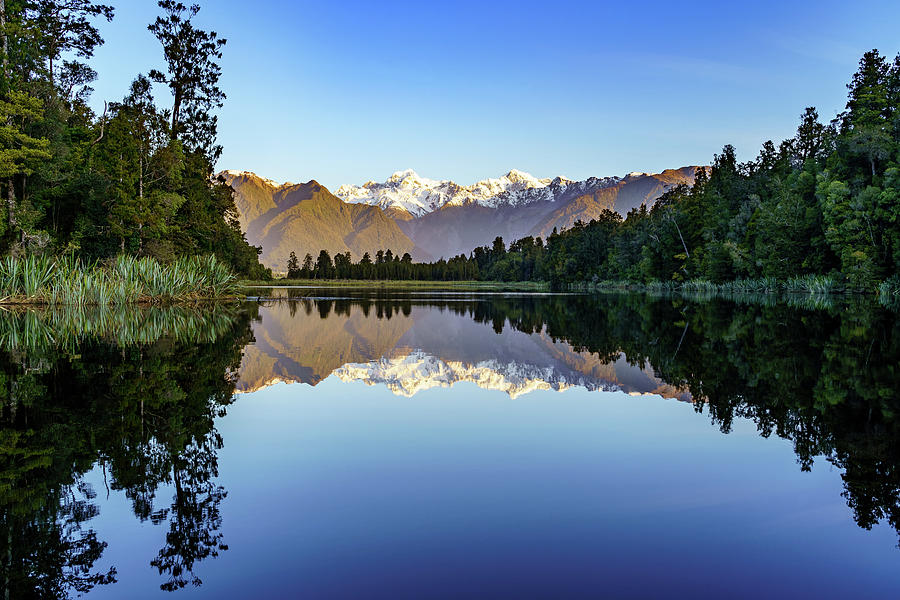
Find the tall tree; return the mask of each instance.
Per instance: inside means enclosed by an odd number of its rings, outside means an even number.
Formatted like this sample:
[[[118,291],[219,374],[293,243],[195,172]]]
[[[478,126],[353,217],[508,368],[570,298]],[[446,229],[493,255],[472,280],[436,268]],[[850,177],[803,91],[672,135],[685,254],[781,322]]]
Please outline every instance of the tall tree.
[[[167,73],[156,70],[149,71],[152,81],[167,84],[174,98],[171,113],[171,139],[181,139],[190,150],[202,150],[215,161],[222,149],[215,144],[217,117],[209,114],[211,110],[221,107],[226,96],[217,85],[222,71],[217,61],[222,58],[221,49],[227,42],[214,31],[205,31],[194,26],[192,20],[200,10],[200,5],[194,4],[189,7],[174,0],[159,0],[158,4],[164,14],[148,27],[162,45],[167,66]]]
[[[54,84],[54,64],[63,53],[72,52],[77,56],[90,59],[95,48],[103,43],[98,30],[92,22],[92,18],[101,17],[111,22],[114,15],[114,7],[102,4],[96,4],[91,0],[38,0],[36,5],[37,13],[36,23],[41,35],[41,40],[48,67],[50,82]]]
[[[37,162],[48,159],[51,155],[48,151],[49,143],[47,139],[34,137],[27,132],[28,123],[42,118],[42,103],[38,99],[20,91],[11,91],[5,99],[0,98],[0,180],[6,180],[6,224],[8,234],[16,237],[20,225],[17,218],[18,206],[16,197],[14,176],[31,174]]]

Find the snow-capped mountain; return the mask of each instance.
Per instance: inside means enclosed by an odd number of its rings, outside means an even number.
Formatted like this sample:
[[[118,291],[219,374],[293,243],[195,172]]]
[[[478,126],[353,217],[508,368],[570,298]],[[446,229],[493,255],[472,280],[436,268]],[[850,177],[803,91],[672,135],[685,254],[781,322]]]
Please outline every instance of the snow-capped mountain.
[[[490,208],[497,208],[501,206],[520,206],[540,201],[551,201],[573,184],[579,183],[563,177],[547,178],[538,178],[528,173],[514,169],[498,178],[489,178],[466,186],[447,180],[435,180],[422,177],[412,169],[393,173],[384,183],[368,182],[362,185],[341,185],[334,194],[348,203],[362,203],[380,207],[385,210],[398,208],[414,217],[421,217],[447,206],[462,206],[472,204]],[[602,180],[594,178],[590,180],[592,185],[614,186],[625,178],[609,177]]]
[[[634,171],[623,176],[593,177],[578,182],[563,177],[539,178],[515,169],[498,178],[487,179],[468,185],[422,177],[412,170],[395,172],[384,183],[368,182],[362,185],[341,185],[334,195],[315,181],[299,184],[281,184],[245,171],[223,171],[220,175],[233,188],[241,226],[251,244],[262,246],[263,263],[283,272],[289,253],[317,255],[322,248],[332,253],[350,252],[354,257],[388,248],[395,253],[410,252],[414,260],[432,260],[471,252],[474,247],[489,244],[499,235],[508,243],[528,235],[546,238],[552,231],[570,227],[577,221],[588,222],[611,210],[623,215],[642,206],[650,207],[662,194],[676,185],[692,184],[698,167],[689,166],[653,174]]]
[[[252,178],[258,181],[259,183],[270,187],[276,189],[283,187],[294,185],[292,182],[286,182],[280,183],[275,181],[258,175],[250,171],[232,170],[224,170],[219,173],[220,176],[225,177],[227,181],[241,178],[248,179]]]

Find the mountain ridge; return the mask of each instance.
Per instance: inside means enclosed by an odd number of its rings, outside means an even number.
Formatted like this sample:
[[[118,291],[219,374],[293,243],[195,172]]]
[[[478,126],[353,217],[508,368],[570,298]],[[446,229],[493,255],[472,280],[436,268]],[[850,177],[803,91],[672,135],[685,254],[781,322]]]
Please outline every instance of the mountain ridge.
[[[593,177],[578,182],[564,177],[540,178],[514,168],[498,178],[489,178],[464,186],[449,180],[426,179],[411,169],[395,172],[383,183],[369,181],[361,185],[341,185],[334,194],[313,179],[304,184],[279,183],[248,171],[223,170],[220,174],[234,190],[241,226],[251,244],[263,246],[262,263],[284,272],[289,253],[317,255],[323,247],[331,253],[350,251],[356,261],[365,253],[389,248],[396,254],[407,252],[420,261],[469,253],[474,247],[489,244],[498,235],[508,242],[529,235],[546,237],[555,229],[569,228],[577,221],[591,221],[607,209],[624,215],[643,205],[649,207],[666,191],[679,184],[692,184],[699,166],[686,166],[654,174],[635,171],[622,176]]]
[[[279,184],[247,172],[224,171],[220,174],[235,191],[235,204],[238,210],[241,227],[249,243],[262,247],[260,261],[266,266],[282,272],[286,271],[288,257],[293,251],[302,259],[307,252],[316,258],[320,250],[325,249],[332,255],[349,252],[359,258],[364,252],[380,248],[391,248],[400,254],[413,251],[415,244],[401,231],[396,222],[376,207],[344,203],[315,180],[300,184],[291,183]]]

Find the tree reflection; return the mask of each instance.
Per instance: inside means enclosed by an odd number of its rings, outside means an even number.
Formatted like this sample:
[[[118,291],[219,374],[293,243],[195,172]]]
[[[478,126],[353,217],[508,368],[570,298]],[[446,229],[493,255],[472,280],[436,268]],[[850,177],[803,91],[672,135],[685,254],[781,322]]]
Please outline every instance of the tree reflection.
[[[698,412],[705,412],[723,433],[729,433],[736,418],[752,419],[762,437],[774,435],[792,441],[800,468],[808,471],[819,457],[843,470],[844,495],[858,525],[867,529],[884,520],[900,533],[900,397],[895,390],[900,377],[900,322],[895,311],[863,300],[821,302],[801,297],[788,303],[756,302],[754,298],[714,299],[636,295],[562,296],[481,296],[458,293],[451,299],[410,300],[382,290],[369,292],[355,291],[352,299],[324,301],[302,297],[303,291],[293,293],[293,298],[325,318],[340,306],[345,312],[352,304],[378,319],[419,306],[465,315],[500,332],[507,326],[526,333],[546,332],[554,340],[567,341],[575,350],[592,352],[609,364],[623,355],[632,366],[652,366],[656,376],[676,388],[688,390]]]
[[[226,493],[214,480],[217,475],[216,453],[223,443],[213,424],[231,402],[242,348],[250,340],[249,314],[232,311],[214,319],[219,332],[212,341],[183,341],[198,338],[189,332],[161,329],[157,341],[121,344],[91,339],[65,349],[48,349],[45,344],[0,351],[0,574],[5,598],[62,598],[116,581],[116,568],[96,569],[106,545],[88,525],[97,512],[96,491],[83,482],[82,476],[96,464],[101,465],[107,487],[124,491],[139,519],[169,525],[166,543],[152,563],[167,579],[161,589],[175,589],[201,580],[192,572],[196,563],[223,550],[219,505]],[[176,490],[171,505],[160,509],[157,498],[160,487],[170,485]],[[199,324],[179,313],[170,315],[172,324]]]
[[[113,321],[100,317],[91,336],[69,335],[61,346],[48,343],[48,328],[60,327],[63,319],[22,323],[0,315],[0,340],[17,340],[0,349],[0,584],[8,598],[62,598],[116,581],[115,567],[99,567],[106,544],[89,525],[97,512],[96,491],[84,482],[84,475],[99,464],[108,490],[123,492],[137,518],[166,528],[165,544],[147,560],[162,578],[161,589],[170,591],[201,584],[197,565],[227,550],[220,507],[228,492],[218,482],[218,453],[224,444],[215,424],[232,402],[242,349],[251,339],[250,325],[259,305],[215,317],[211,335],[202,336],[190,328],[206,329],[203,315],[155,315],[152,320],[129,318],[140,339],[106,338],[101,334]],[[900,361],[900,326],[895,312],[866,303],[830,304],[816,310],[791,306],[629,295],[587,296],[455,296],[409,299],[381,292],[325,301],[290,293],[292,318],[319,320],[333,314],[349,317],[354,306],[371,319],[414,318],[418,309],[449,311],[484,324],[499,333],[508,327],[527,333],[541,333],[612,363],[623,356],[638,367],[651,366],[659,379],[689,392],[696,408],[727,434],[738,417],[753,420],[760,435],[790,439],[802,471],[823,459],[842,470],[843,494],[856,522],[865,529],[886,521],[900,533],[900,408],[896,391]],[[166,334],[166,320],[189,328]]]

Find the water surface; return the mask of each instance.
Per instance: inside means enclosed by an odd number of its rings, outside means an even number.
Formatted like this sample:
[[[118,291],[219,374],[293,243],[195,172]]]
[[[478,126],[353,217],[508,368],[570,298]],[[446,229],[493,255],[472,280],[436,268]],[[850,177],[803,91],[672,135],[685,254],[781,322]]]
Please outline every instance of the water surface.
[[[119,313],[115,312],[0,314],[0,453],[0,561],[9,597],[143,598],[164,596],[349,598],[494,597],[895,597],[900,586],[897,369],[900,348],[895,312],[859,304],[818,309],[644,297],[293,289],[266,292],[264,301],[242,305]]]

